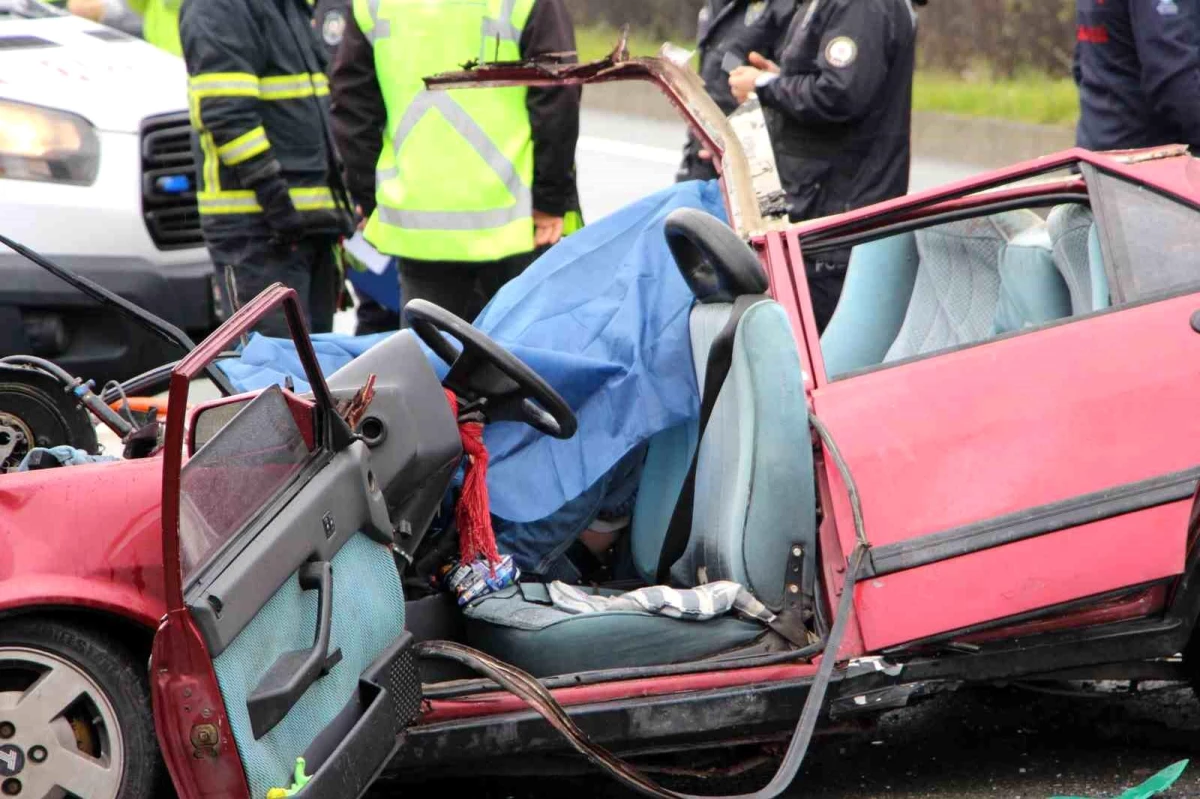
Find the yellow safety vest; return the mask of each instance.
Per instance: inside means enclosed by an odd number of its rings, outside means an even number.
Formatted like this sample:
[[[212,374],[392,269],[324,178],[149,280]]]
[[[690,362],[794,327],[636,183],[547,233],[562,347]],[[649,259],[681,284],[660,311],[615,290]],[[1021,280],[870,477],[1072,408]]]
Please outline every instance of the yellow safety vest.
[[[182,49],[179,31],[179,18],[180,0],[128,0],[129,7],[143,18],[143,37],[149,43],[177,56],[182,56]]]
[[[460,68],[468,62],[519,60],[520,37],[535,0],[353,0],[356,23],[372,43],[377,74],[388,116],[376,178],[376,207],[364,235],[380,252],[418,260],[483,262],[533,250],[532,191],[534,152],[524,87],[425,91],[423,77]]]

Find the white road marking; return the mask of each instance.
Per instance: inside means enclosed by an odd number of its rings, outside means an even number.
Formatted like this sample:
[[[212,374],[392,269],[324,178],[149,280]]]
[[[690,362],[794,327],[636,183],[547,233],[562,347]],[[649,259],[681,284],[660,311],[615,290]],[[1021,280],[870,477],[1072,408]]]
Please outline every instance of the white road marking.
[[[588,152],[676,166],[682,159],[682,147],[673,149],[592,136],[579,136],[578,149]]]

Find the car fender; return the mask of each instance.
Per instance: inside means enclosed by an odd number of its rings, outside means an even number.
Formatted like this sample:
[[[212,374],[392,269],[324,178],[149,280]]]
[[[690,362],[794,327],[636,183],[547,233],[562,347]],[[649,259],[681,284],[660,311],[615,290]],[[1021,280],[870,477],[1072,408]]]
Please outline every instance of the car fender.
[[[161,577],[160,573],[148,577],[143,588],[139,589],[135,584],[95,578],[79,578],[54,575],[34,575],[15,577],[0,583],[0,616],[48,610],[79,609],[103,612],[119,616],[151,631],[156,627],[165,614],[165,605],[162,600]],[[148,586],[153,583],[153,592]]]

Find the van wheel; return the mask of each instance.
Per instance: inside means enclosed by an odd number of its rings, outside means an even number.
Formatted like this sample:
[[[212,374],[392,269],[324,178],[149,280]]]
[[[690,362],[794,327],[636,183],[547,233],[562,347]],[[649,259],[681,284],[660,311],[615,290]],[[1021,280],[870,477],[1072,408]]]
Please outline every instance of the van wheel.
[[[146,673],[122,644],[108,636],[56,621],[20,618],[0,624],[0,796],[75,796],[93,799],[147,799],[158,796],[162,768],[154,731]]]

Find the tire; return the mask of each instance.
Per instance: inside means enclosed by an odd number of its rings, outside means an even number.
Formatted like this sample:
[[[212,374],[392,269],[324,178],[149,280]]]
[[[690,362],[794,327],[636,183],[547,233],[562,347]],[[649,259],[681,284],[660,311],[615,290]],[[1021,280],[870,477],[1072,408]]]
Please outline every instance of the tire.
[[[1184,652],[1184,663],[1194,694],[1200,700],[1200,624],[1193,631],[1188,644]]]
[[[150,799],[168,791],[155,735],[146,670],[126,647],[111,636],[69,623],[21,616],[0,624],[0,794],[6,794],[4,780],[20,780],[20,796],[40,797],[62,789],[90,799]],[[53,715],[60,704],[64,706],[60,715]],[[48,722],[25,721],[50,717]],[[14,774],[14,764],[24,763]],[[36,683],[40,690],[29,690]]]
[[[0,429],[0,453],[9,452],[9,456],[0,460],[0,473],[15,469],[26,452],[34,447],[51,447],[65,444],[95,455],[99,449],[95,429],[88,415],[52,376],[38,370],[8,367],[0,367]],[[16,444],[10,451],[9,443]]]

